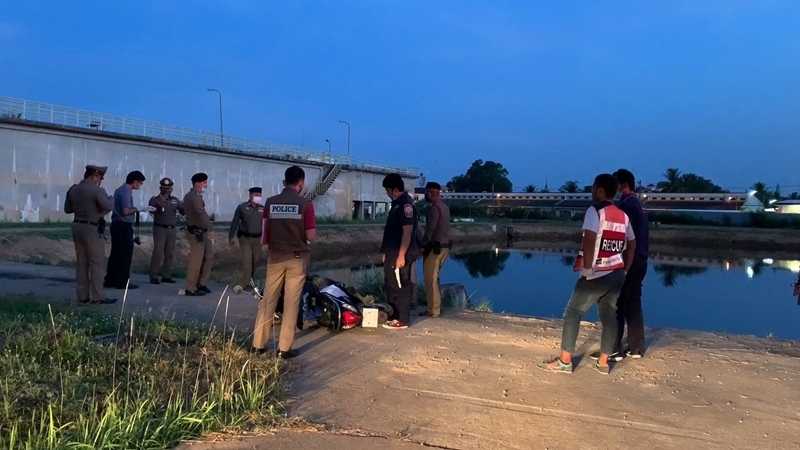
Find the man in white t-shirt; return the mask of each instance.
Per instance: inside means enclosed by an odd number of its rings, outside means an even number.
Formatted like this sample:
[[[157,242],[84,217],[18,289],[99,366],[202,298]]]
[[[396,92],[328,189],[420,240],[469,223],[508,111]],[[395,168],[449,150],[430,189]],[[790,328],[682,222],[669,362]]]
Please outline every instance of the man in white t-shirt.
[[[600,373],[608,374],[610,370],[608,358],[614,347],[617,333],[616,303],[625,279],[625,274],[632,264],[636,245],[634,233],[631,227],[629,218],[610,201],[617,192],[618,181],[610,174],[601,174],[596,177],[593,187],[593,205],[587,210],[583,224],[582,251],[576,262],[575,269],[581,273],[565,311],[560,355],[542,363],[539,367],[549,371],[569,373],[573,371],[572,356],[574,352],[581,318],[594,303],[598,304],[599,314],[602,326],[601,353],[595,367]]]

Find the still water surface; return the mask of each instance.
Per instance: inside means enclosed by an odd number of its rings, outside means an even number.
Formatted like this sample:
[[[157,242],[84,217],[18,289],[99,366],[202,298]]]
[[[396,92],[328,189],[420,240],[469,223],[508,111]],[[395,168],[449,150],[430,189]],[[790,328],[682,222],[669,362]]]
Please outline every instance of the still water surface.
[[[650,262],[644,286],[643,303],[646,325],[650,327],[666,327],[769,336],[787,339],[800,339],[800,307],[792,293],[792,285],[800,268],[800,261],[762,259],[754,260],[720,260],[692,258],[654,257]],[[486,298],[491,302],[493,311],[544,317],[560,317],[576,280],[576,275],[571,269],[574,258],[571,254],[558,252],[495,249],[453,255],[442,270],[442,283],[462,283],[475,304]],[[585,319],[596,320],[596,307]]]

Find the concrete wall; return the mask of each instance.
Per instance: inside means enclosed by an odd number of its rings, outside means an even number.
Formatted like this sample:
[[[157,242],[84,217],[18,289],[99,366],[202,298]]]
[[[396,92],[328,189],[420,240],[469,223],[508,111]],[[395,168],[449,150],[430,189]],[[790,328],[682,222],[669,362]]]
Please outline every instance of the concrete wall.
[[[38,222],[71,220],[63,211],[64,196],[69,186],[81,180],[86,163],[109,166],[103,187],[110,193],[121,184],[129,171],[140,169],[148,179],[143,188],[135,193],[134,200],[137,205],[145,205],[150,196],[158,192],[158,180],[166,176],[175,180],[175,194],[181,198],[191,186],[190,176],[201,171],[208,173],[210,178],[209,188],[205,197],[208,210],[221,221],[230,220],[235,206],[247,197],[247,189],[252,186],[263,186],[266,197],[281,191],[284,171],[292,162],[239,155],[226,154],[202,149],[121,137],[115,137],[13,123],[0,123],[0,222]],[[326,195],[316,198],[315,205],[318,216],[351,217],[353,201],[387,201],[381,184],[384,174],[358,171],[343,171]],[[321,175],[325,166],[308,162],[301,165],[306,172],[306,185],[312,188]],[[415,180],[409,179],[410,187]]]

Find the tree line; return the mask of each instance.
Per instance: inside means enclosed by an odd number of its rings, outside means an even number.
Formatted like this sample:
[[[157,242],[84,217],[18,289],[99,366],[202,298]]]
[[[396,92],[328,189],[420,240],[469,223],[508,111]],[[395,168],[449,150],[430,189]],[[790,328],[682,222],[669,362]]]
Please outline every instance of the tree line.
[[[453,177],[447,184],[448,190],[456,192],[489,192],[506,193],[512,191],[513,184],[509,177],[509,172],[501,163],[493,161],[484,161],[479,159],[474,161],[464,174]],[[663,175],[663,180],[658,182],[655,186],[637,186],[637,191],[645,191],[652,190],[657,192],[674,193],[720,193],[729,192],[709,179],[691,172],[682,173],[678,168],[668,168]],[[778,200],[786,198],[781,195],[780,185],[771,189],[764,183],[760,181],[754,184],[751,189],[755,192],[755,196],[766,205],[772,200]],[[567,180],[558,188],[558,192],[568,193],[591,192],[591,185],[582,185],[576,180]],[[522,188],[525,193],[533,193],[541,191],[537,186],[530,184]],[[800,198],[800,194],[794,192],[787,198],[796,199]],[[542,192],[548,192],[550,188],[546,185]]]

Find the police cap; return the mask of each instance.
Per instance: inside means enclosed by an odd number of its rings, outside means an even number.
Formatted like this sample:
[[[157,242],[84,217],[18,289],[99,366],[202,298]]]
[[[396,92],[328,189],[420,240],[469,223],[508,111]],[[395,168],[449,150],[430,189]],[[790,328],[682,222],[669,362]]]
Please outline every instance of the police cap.
[[[87,172],[89,172],[96,173],[104,176],[107,171],[108,167],[106,166],[88,165],[87,164],[85,168]]]
[[[248,191],[249,193],[254,194],[254,193],[261,194],[262,192],[262,188],[260,187],[251,187]]]
[[[203,182],[208,180],[208,175],[205,173],[200,172],[195,174],[191,177],[191,181],[193,184]]]
[[[160,186],[165,187],[173,187],[174,183],[170,178],[166,177],[160,180]]]

